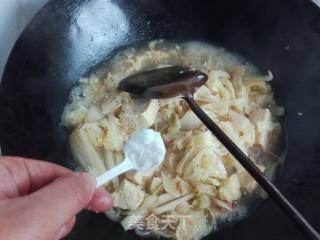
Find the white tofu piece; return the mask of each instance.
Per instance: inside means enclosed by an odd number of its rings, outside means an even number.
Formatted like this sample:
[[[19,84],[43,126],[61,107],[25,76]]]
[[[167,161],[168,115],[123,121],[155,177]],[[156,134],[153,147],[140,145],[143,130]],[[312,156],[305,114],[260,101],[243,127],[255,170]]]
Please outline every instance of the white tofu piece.
[[[253,124],[254,124],[256,131],[256,143],[260,145],[265,149],[268,143],[268,135],[272,130],[275,126],[275,125],[272,120],[272,116],[270,110],[268,109],[261,109],[250,113],[249,117]]]
[[[80,104],[78,103],[72,103],[74,104],[67,105],[63,113],[62,118],[62,123],[64,126],[71,127],[77,126],[80,122],[81,123],[86,116],[88,109]]]
[[[184,115],[180,120],[181,124],[181,129],[184,130],[192,130],[198,128],[200,126],[201,122],[197,117],[192,111],[187,111]]]
[[[239,178],[237,174],[233,174],[225,181],[224,181],[218,191],[219,197],[222,200],[224,200],[230,203],[233,201],[237,200],[241,197],[240,184]]]
[[[134,99],[134,101],[131,109],[129,109],[133,111],[131,112],[126,112],[121,116],[120,117],[122,125],[136,130],[141,129],[148,128],[155,123],[156,118],[158,111],[160,107],[158,101],[158,100],[153,99],[149,100],[145,99]]]
[[[136,225],[141,223],[141,219],[145,218],[155,207],[158,203],[158,197],[154,195],[149,195],[147,196],[146,196],[140,207],[135,211],[131,213],[122,220],[121,223],[122,226],[126,231],[131,229],[135,227]]]
[[[152,170],[148,172],[142,172],[134,170],[133,170],[131,171],[130,171],[125,174],[126,178],[133,182],[134,183],[140,185],[145,186],[146,182],[148,182],[151,178],[153,176],[154,170]]]
[[[203,85],[204,86],[202,86],[195,92],[194,96],[195,100],[208,101],[217,100],[217,97],[214,97],[210,91],[207,87]]]
[[[241,188],[245,189],[246,192],[250,193],[255,190],[255,189],[258,185],[257,183],[245,169],[244,169],[240,171],[239,170],[238,175],[241,186]],[[254,164],[259,168],[260,171],[264,172],[265,168],[264,166],[258,164]]]
[[[145,127],[147,128],[154,124],[159,108],[160,108],[158,100],[154,99],[152,99],[145,102],[143,102],[135,100],[136,103],[136,108],[139,108],[139,113],[138,118],[137,120],[143,122]],[[141,104],[138,107],[137,105]]]
[[[85,122],[96,122],[100,120],[104,117],[102,113],[101,113],[99,108],[95,106],[92,106],[88,111],[85,118]]]
[[[144,198],[144,191],[143,191],[136,185],[132,183],[125,179],[125,181],[124,179],[120,185],[119,190],[119,191],[113,193],[112,195],[113,201],[113,205],[114,207],[118,207],[124,209],[134,210],[138,208],[142,202]]]
[[[193,111],[189,110],[184,114],[180,120],[181,124],[181,129],[184,130],[192,130],[196,129],[202,125],[203,124],[199,119],[194,113]],[[216,118],[216,114],[210,111],[206,111],[205,109],[205,113],[212,119],[214,119]]]

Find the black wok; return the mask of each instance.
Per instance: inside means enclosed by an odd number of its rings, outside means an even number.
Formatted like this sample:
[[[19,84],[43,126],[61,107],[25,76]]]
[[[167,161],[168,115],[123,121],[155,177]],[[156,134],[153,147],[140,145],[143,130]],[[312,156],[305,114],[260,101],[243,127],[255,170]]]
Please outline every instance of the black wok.
[[[48,3],[37,15],[19,38],[9,58],[0,87],[0,145],[5,155],[16,155],[47,160],[72,168],[76,165],[73,161],[68,149],[67,137],[63,128],[59,127],[60,116],[71,89],[80,77],[93,71],[98,64],[109,58],[118,50],[130,45],[161,38],[177,40],[202,40],[225,48],[241,55],[257,65],[261,71],[272,70],[275,76],[273,86],[280,103],[287,109],[288,155],[276,184],[311,223],[319,230],[320,222],[320,98],[320,9],[310,1],[302,0],[191,1],[183,0],[90,0],[56,0]],[[218,239],[269,239],[305,239],[302,235],[272,201],[267,200],[247,218],[234,226],[208,237]],[[140,239],[134,233],[123,231],[119,225],[108,220],[102,215],[85,212],[80,215],[78,223],[68,239]]]

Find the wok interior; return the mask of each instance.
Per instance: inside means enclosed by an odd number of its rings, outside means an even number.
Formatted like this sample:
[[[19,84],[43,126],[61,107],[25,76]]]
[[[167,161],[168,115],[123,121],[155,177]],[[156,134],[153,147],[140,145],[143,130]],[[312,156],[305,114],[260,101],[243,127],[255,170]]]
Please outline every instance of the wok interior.
[[[60,116],[72,87],[80,77],[91,72],[105,60],[107,60],[118,50],[131,45],[138,45],[150,40],[162,38],[178,40],[199,40],[209,42],[246,57],[264,72],[271,68],[275,77],[273,87],[280,104],[287,108],[288,151],[287,160],[277,184],[284,193],[315,226],[319,226],[320,220],[316,206],[311,203],[320,201],[320,192],[315,189],[319,184],[320,168],[317,160],[320,156],[318,138],[320,131],[318,126],[320,103],[318,99],[320,88],[318,81],[320,52],[320,10],[310,2],[297,0],[287,1],[268,1],[260,2],[249,0],[244,2],[232,1],[217,2],[209,1],[198,2],[194,1],[134,1],[80,0],[70,1],[51,1],[35,18],[19,39],[11,55],[1,82],[0,93],[1,116],[0,121],[0,145],[4,154],[30,157],[48,160],[70,167],[76,167],[68,151],[66,133],[59,126]],[[285,239],[301,239],[301,235],[282,213],[271,201],[267,201],[248,218],[237,225],[215,235],[215,239],[269,239],[275,236]],[[135,234],[124,232],[118,224],[107,221],[104,216],[86,213],[80,217],[76,228],[69,238],[78,239],[113,237],[119,239],[139,239]]]

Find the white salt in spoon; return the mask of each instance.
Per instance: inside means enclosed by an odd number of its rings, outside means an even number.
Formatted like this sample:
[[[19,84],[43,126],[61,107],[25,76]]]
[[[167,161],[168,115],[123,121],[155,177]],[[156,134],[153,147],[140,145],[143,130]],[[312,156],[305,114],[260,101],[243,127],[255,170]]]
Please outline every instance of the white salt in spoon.
[[[130,136],[127,143],[124,148],[125,158],[123,162],[96,178],[97,183],[97,187],[101,187],[115,177],[121,174],[130,170],[134,170],[141,171],[145,172],[150,171],[160,165],[164,159],[166,151],[164,143],[160,133],[155,131],[151,129],[144,129],[136,132]]]

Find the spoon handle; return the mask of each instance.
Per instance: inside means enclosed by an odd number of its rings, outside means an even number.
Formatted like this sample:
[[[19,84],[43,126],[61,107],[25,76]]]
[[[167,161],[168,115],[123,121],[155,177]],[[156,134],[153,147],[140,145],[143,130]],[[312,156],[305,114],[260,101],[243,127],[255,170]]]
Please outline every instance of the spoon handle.
[[[109,170],[96,178],[97,186],[98,187],[100,187],[104,185],[109,181],[115,177],[123,173],[132,169],[132,167],[129,161],[126,160],[128,159],[124,159],[122,162]]]
[[[205,125],[217,138],[226,148],[240,163],[260,185],[269,195],[305,234],[309,239],[316,240],[320,240],[320,235],[307,221],[298,211],[286,198],[273,184],[270,180],[266,178],[263,174],[255,165],[245,153],[221,130],[210,118],[199,106],[195,101],[192,95],[188,95],[183,98],[188,102],[188,103],[193,111],[197,116]]]

